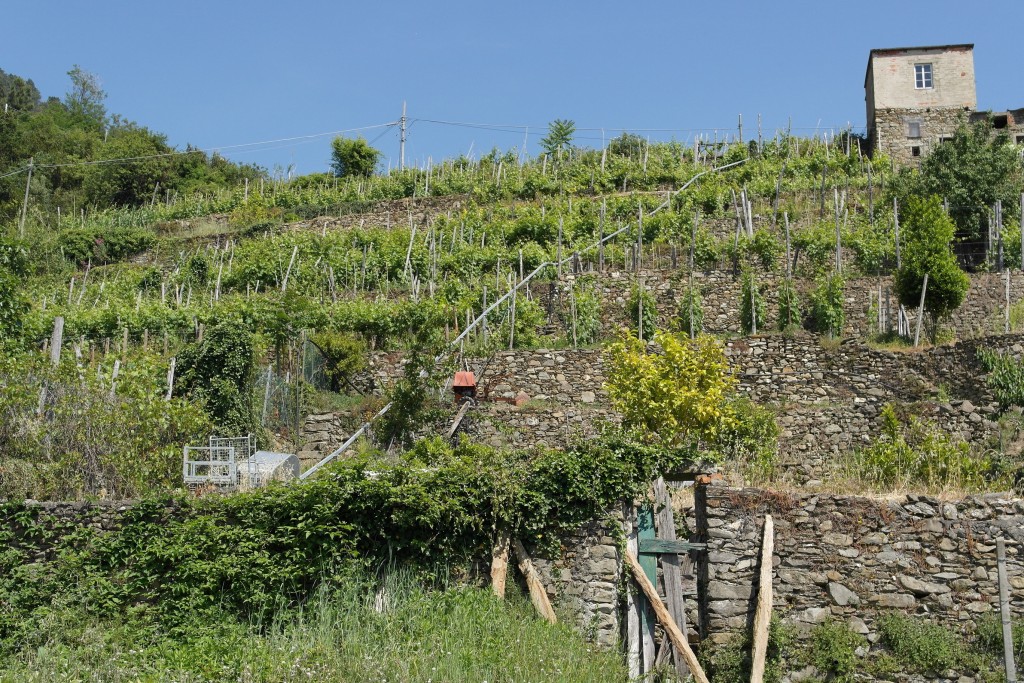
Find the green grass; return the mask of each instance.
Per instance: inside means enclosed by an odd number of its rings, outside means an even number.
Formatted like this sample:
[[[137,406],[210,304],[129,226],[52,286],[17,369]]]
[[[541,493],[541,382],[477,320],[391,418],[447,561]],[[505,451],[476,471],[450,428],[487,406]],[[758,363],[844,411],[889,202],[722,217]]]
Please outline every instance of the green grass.
[[[303,608],[280,609],[269,624],[240,624],[229,619],[192,625],[172,633],[164,632],[143,616],[114,616],[103,620],[56,608],[44,626],[48,635],[43,646],[28,648],[0,664],[0,680],[4,683],[47,681],[101,681],[105,683],[173,681],[183,683],[206,681],[268,682],[273,681],[489,681],[546,681],[583,682],[626,681],[628,677],[618,654],[598,651],[565,625],[552,626],[536,618],[527,599],[514,593],[503,604],[486,589],[466,587],[429,591],[400,576],[386,580],[384,592],[366,580],[350,580],[320,592]]]

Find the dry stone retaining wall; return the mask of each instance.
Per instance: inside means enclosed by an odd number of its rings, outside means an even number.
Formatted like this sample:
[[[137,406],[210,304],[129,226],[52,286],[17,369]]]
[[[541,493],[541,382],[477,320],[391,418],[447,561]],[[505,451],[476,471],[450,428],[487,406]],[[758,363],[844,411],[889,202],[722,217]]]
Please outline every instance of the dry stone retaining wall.
[[[878,618],[893,610],[940,622],[956,630],[973,630],[979,618],[999,609],[995,546],[998,536],[1006,539],[1011,606],[1014,617],[1024,616],[1024,501],[1009,494],[986,494],[953,501],[914,495],[892,500],[876,500],[851,496],[797,495],[713,485],[697,487],[696,535],[708,544],[708,552],[699,562],[699,572],[705,587],[701,609],[703,634],[720,642],[743,630],[752,618],[764,513],[771,513],[775,524],[773,606],[783,620],[795,626],[798,637],[806,637],[813,626],[831,618],[843,621],[873,642],[878,641]]]

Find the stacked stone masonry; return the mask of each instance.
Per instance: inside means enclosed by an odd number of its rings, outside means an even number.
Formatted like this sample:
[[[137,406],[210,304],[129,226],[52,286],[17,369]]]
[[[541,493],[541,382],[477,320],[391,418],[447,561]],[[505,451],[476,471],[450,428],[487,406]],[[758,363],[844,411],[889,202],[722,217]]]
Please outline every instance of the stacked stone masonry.
[[[1024,353],[1024,334],[982,337],[918,352],[876,350],[854,341],[827,348],[816,337],[772,335],[729,340],[726,350],[741,391],[756,401],[776,409],[780,431],[780,463],[783,475],[797,484],[823,480],[840,455],[868,443],[876,436],[880,411],[887,402],[909,405],[914,414],[934,420],[947,432],[981,445],[997,434],[997,407],[985,385],[976,350],[981,347],[1005,350],[1018,356]],[[478,375],[480,402],[466,420],[465,432],[493,446],[560,446],[575,436],[589,437],[597,433],[603,423],[616,423],[618,418],[608,399],[602,352],[596,349],[503,351],[487,361],[469,363]],[[362,420],[358,415],[310,415],[306,424],[305,464],[335,449]],[[374,383],[383,387],[401,373],[402,362],[389,353],[374,363]],[[452,405],[449,416],[436,427],[449,423],[456,409]]]
[[[697,487],[696,536],[708,544],[707,553],[698,560],[702,584],[701,625],[703,635],[719,643],[742,631],[752,620],[765,513],[774,516],[774,611],[804,639],[815,625],[829,619],[841,620],[872,642],[878,641],[878,618],[892,610],[932,620],[960,632],[971,632],[980,618],[999,610],[995,540],[1001,536],[1006,542],[1011,609],[1015,619],[1024,615],[1024,501],[1009,494],[987,494],[953,501],[913,495],[888,501],[848,496],[799,495],[713,485]]]

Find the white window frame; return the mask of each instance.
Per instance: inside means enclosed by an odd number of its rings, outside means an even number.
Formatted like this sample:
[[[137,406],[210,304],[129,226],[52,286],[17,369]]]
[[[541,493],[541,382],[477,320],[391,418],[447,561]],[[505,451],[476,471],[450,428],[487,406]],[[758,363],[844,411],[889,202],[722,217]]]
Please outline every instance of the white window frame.
[[[934,89],[934,80],[933,67],[932,63],[918,63],[914,65],[915,79],[915,89]]]

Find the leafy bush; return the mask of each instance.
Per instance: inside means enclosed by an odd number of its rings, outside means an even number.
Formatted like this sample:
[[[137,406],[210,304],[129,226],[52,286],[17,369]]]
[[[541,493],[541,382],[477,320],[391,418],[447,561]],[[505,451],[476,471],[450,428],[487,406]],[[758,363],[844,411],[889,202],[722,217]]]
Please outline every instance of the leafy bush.
[[[88,227],[62,231],[57,238],[58,245],[67,260],[77,263],[85,263],[90,260],[95,264],[113,262],[138,254],[151,246],[154,239],[153,234],[140,228],[116,228],[108,229]]]
[[[776,269],[779,258],[783,250],[783,246],[775,235],[765,228],[759,228],[755,232],[749,246],[749,250],[757,259],[760,266],[767,271],[772,271]]]
[[[685,291],[678,310],[677,321],[680,330],[692,337],[702,333],[704,325],[704,314],[700,290],[696,287],[688,287]]]
[[[764,331],[767,317],[767,305],[758,288],[754,273],[747,268],[743,273],[741,279],[741,297],[740,306],[741,328],[745,334],[751,334],[755,328]]]
[[[948,316],[962,304],[970,284],[968,277],[960,268],[951,246],[956,230],[951,220],[944,212],[940,198],[933,196],[926,199],[909,198],[903,209],[901,219],[902,265],[894,274],[894,288],[901,303],[908,308],[917,308],[924,291],[924,308],[930,318],[933,342],[939,321]],[[924,277],[928,276],[927,289],[924,290]]]
[[[845,323],[844,298],[844,292],[845,282],[841,275],[833,274],[821,280],[811,296],[811,311],[810,316],[815,331],[833,338],[841,335]]]
[[[867,646],[867,640],[860,635],[852,631],[846,623],[830,619],[812,629],[811,636],[811,648],[808,659],[826,679],[838,683],[848,683],[854,680],[854,674],[857,669],[858,658],[855,652],[857,648]]]
[[[595,290],[595,284],[591,281],[582,281],[573,290],[575,314],[575,332],[576,340],[579,345],[586,345],[594,343],[598,339],[601,327],[601,306],[600,299]]]
[[[209,329],[201,342],[197,342],[183,349],[179,355],[180,389],[200,400],[206,407],[214,426],[214,433],[225,436],[238,436],[248,434],[262,435],[262,429],[254,402],[254,385],[256,370],[254,339],[249,329],[239,318],[230,318],[219,321]]]
[[[797,292],[792,279],[786,277],[780,284],[778,293],[779,305],[778,326],[780,330],[785,331],[800,327],[802,318],[799,296]]]
[[[644,287],[635,285],[631,288],[626,307],[626,311],[630,325],[635,331],[639,322],[639,336],[644,340],[649,341],[653,339],[657,328],[658,315],[654,296]]]
[[[982,348],[978,353],[978,357],[987,374],[985,379],[986,384],[995,396],[1003,411],[1012,406],[1024,406],[1024,360],[1018,360],[1008,353],[1002,353]]]
[[[325,362],[324,373],[329,382],[331,391],[339,392],[349,383],[352,376],[366,368],[367,364],[366,357],[367,351],[365,343],[350,334],[327,331],[314,335],[310,340],[323,354]]]
[[[710,650],[702,649],[700,654],[708,674],[715,683],[747,683],[751,679],[752,654],[752,635],[749,629],[740,637],[735,634],[729,641]],[[773,614],[770,624],[764,675],[764,683],[779,683],[786,672],[783,666],[783,657],[793,640],[793,636],[789,628]]]
[[[877,623],[882,641],[889,649],[897,661],[906,668],[916,673],[927,674],[940,674],[961,664],[964,658],[963,640],[961,635],[932,622],[898,613],[885,614]]]

